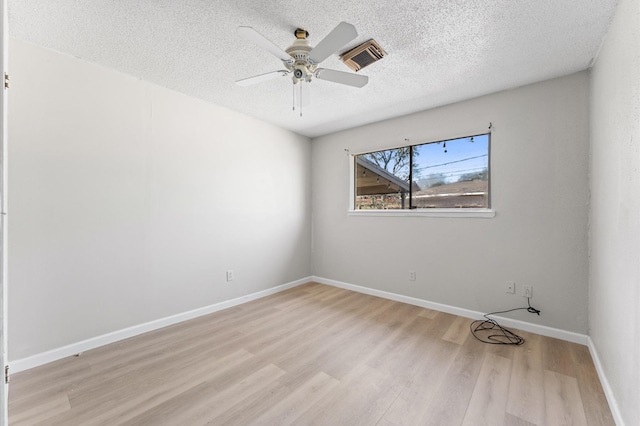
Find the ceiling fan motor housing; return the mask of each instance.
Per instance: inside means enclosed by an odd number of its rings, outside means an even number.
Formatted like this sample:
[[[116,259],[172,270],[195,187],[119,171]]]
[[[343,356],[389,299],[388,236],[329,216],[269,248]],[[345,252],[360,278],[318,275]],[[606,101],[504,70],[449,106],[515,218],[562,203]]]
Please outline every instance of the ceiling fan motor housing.
[[[285,64],[288,69],[293,72],[292,77],[294,84],[305,81],[306,82],[310,82],[318,65],[310,63],[309,58],[309,53],[312,49],[306,38],[299,38],[294,41],[292,45],[287,48],[286,51],[292,58],[294,62],[293,65]]]

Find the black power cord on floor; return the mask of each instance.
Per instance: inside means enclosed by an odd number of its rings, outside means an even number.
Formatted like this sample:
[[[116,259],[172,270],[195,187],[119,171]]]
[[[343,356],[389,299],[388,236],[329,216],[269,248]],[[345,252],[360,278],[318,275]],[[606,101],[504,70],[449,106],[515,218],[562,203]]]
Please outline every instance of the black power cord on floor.
[[[470,330],[473,336],[481,342],[491,344],[514,345],[521,345],[525,342],[524,338],[505,328],[499,325],[496,320],[489,318],[492,315],[511,312],[519,310],[526,310],[530,313],[534,313],[540,316],[540,310],[533,308],[530,303],[530,298],[527,296],[528,307],[516,308],[508,310],[489,313],[484,315],[485,320],[476,320],[470,324]],[[479,335],[481,333],[484,335]]]

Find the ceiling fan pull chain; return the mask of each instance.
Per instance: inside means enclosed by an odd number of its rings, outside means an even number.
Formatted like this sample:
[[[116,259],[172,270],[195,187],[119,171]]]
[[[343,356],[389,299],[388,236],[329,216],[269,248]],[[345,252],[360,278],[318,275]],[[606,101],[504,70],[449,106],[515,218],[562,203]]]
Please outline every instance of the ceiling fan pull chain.
[[[303,95],[302,90],[302,83],[301,81],[300,86],[300,117],[302,117],[302,107],[303,103],[302,96]]]
[[[295,85],[296,84],[292,85],[292,110],[295,111]]]

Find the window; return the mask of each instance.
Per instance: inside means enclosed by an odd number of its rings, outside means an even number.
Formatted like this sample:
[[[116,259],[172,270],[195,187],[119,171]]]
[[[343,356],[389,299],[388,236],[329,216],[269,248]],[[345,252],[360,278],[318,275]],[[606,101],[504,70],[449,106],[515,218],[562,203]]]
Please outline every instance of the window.
[[[489,158],[490,134],[481,134],[462,138],[439,141],[356,155],[354,156],[355,186],[355,199],[354,205],[356,210],[446,209],[489,209]]]

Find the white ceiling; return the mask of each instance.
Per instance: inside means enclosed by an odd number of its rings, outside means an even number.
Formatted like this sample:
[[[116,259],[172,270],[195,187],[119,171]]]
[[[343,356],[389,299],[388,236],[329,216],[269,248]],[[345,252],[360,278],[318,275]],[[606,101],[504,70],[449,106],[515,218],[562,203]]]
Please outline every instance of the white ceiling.
[[[110,0],[9,0],[9,30],[11,36],[63,52],[255,117],[304,135],[312,137],[584,70],[590,66],[606,33],[617,0],[378,0],[324,1],[302,0],[269,1],[259,0]],[[309,30],[311,46],[315,45],[341,21],[353,23],[360,36],[341,51],[374,37],[389,55],[359,72],[370,77],[368,86],[359,89],[319,80],[311,82],[311,106],[305,107],[303,117],[292,111],[292,82],[283,78],[248,87],[235,86],[234,80],[281,69],[282,62],[236,34],[237,26],[251,26],[284,50],[294,39],[293,30],[299,26]],[[322,63],[322,67],[351,72],[335,55]]]

